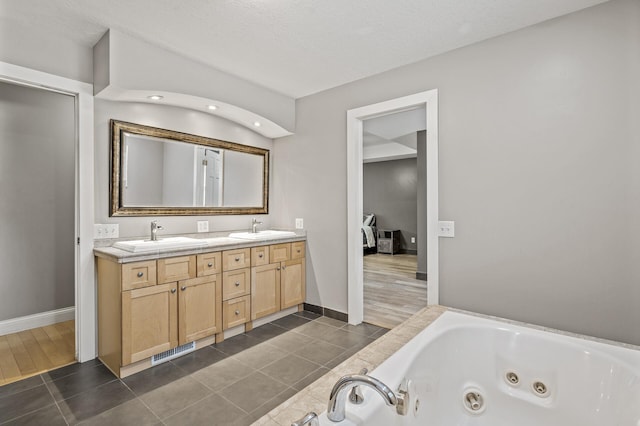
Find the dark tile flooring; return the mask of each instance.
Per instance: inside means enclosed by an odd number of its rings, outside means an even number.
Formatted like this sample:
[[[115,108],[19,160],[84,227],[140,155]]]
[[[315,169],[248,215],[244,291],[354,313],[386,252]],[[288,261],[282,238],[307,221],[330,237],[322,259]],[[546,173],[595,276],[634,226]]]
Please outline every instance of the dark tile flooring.
[[[334,319],[303,311],[277,320],[250,331],[120,380],[115,377],[98,359],[68,366],[11,384],[0,387],[0,425],[76,425],[249,425],[387,331],[382,328],[367,324],[352,326]]]

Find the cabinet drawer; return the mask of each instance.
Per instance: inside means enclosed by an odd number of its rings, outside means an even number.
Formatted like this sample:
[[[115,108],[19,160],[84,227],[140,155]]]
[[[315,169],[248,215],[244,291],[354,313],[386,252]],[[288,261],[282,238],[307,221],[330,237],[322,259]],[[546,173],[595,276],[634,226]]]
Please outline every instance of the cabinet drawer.
[[[227,300],[241,296],[248,295],[250,292],[250,269],[248,268],[239,270],[223,272],[223,285],[222,294],[223,300]]]
[[[224,251],[222,254],[222,259],[223,271],[227,271],[245,268],[250,267],[250,248],[242,249]]]
[[[253,267],[265,265],[270,263],[269,260],[269,246],[261,246],[259,247],[255,247],[251,248],[251,266]]]
[[[244,296],[242,297],[236,298],[223,302],[223,329],[227,329],[248,322],[251,310],[250,307],[250,296]]]
[[[214,253],[209,253],[197,255],[197,277],[212,275],[222,272],[221,258],[222,260],[222,252],[216,252]]]
[[[157,262],[157,266],[158,282],[161,283],[173,282],[186,279],[195,278],[196,274],[196,255],[187,256],[159,259]]]
[[[156,269],[156,260],[148,261],[122,264],[122,290],[130,290],[149,286],[157,284]]]
[[[270,248],[270,255],[269,253],[271,263],[275,263],[285,261],[290,259],[291,251],[291,243],[285,243],[283,244],[271,245]]]
[[[304,258],[305,256],[305,242],[303,241],[298,241],[300,242],[295,242],[291,243],[291,259],[297,259]]]

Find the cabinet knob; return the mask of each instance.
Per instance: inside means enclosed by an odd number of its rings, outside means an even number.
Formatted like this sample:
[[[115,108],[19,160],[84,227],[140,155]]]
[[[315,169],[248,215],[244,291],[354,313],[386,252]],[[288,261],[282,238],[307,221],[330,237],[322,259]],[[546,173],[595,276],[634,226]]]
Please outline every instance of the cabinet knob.
[[[275,269],[279,271],[279,270],[282,268],[278,267]]]
[[[238,310],[236,310],[235,313],[236,316],[240,314],[240,311]]]
[[[172,295],[174,293],[176,293],[177,289],[176,288],[172,288],[171,291]]]
[[[210,262],[206,265],[210,268],[213,266],[213,263]]]
[[[298,248],[297,253],[300,253],[302,251],[299,249]]]
[[[138,278],[143,277],[144,273],[142,272],[138,272],[137,275]]]
[[[263,258],[264,254],[262,253],[260,253],[259,256],[259,258]]]
[[[240,257],[236,257],[235,260],[236,262],[240,261]]]
[[[188,288],[186,286],[182,286],[181,289],[181,291],[184,291]]]
[[[240,286],[240,282],[238,281],[236,281],[235,284],[236,287]]]
[[[282,267],[283,270],[287,268],[286,267],[284,264]]]

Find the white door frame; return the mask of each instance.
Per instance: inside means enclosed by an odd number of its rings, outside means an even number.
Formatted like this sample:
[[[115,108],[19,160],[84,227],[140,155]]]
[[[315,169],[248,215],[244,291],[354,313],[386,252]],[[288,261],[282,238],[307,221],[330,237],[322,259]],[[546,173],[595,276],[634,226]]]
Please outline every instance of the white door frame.
[[[75,221],[76,237],[80,240],[75,246],[75,298],[76,358],[80,363],[96,357],[96,307],[95,270],[93,252],[94,192],[94,137],[93,86],[90,84],[6,63],[0,61],[0,80],[47,89],[71,95],[76,98],[76,151],[75,206],[76,216]]]
[[[428,278],[427,301],[430,306],[439,303],[438,240],[437,232],[438,216],[438,93],[437,88],[427,91],[366,106],[347,111],[348,219],[348,316],[349,324],[360,324],[363,320],[363,255],[361,231],[363,212],[363,120],[418,107],[424,106],[426,111],[426,126],[427,178],[426,188],[427,212],[427,272]]]

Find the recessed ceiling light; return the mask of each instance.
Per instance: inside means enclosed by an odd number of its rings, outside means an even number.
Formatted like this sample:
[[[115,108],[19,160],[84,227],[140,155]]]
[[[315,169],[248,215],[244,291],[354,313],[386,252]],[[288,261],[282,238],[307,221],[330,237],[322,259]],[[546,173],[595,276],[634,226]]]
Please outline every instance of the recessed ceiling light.
[[[262,124],[258,121],[256,121],[253,123],[255,127],[260,127],[261,125]]]
[[[219,108],[215,105],[209,105],[206,107],[210,110],[216,110]]]
[[[152,95],[147,97],[149,98],[147,99],[155,100],[155,101],[163,99],[163,96],[159,95]]]

